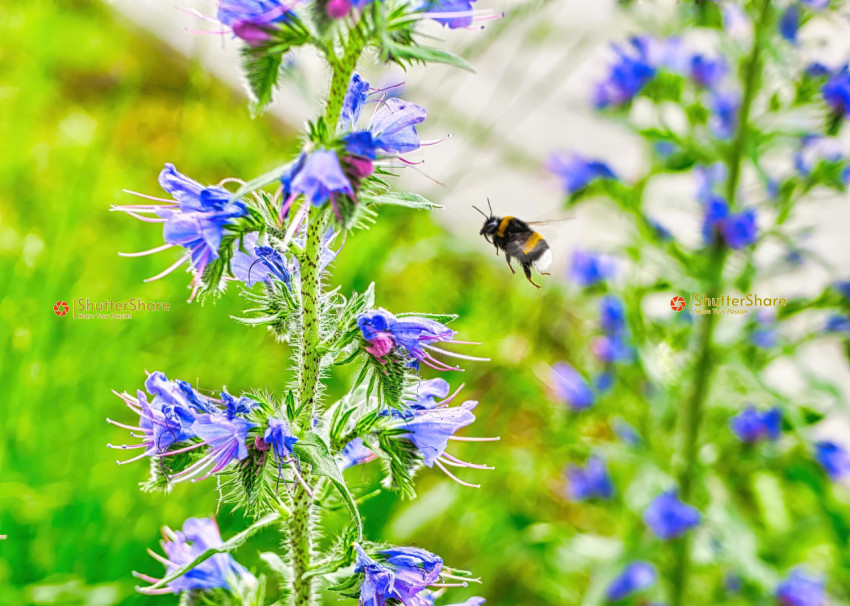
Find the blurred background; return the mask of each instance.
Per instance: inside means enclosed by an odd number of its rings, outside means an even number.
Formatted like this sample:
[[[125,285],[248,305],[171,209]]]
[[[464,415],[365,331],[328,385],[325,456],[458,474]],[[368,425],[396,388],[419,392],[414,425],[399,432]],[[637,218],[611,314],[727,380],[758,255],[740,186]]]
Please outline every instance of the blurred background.
[[[141,494],[137,485],[148,475],[145,462],[118,467],[106,443],[126,441],[125,431],[106,424],[106,416],[126,421],[126,412],[111,390],[134,392],[153,369],[210,389],[281,388],[289,352],[261,330],[249,330],[229,319],[244,307],[235,288],[214,304],[189,304],[185,273],[144,284],[173,260],[167,254],[123,260],[116,252],[145,250],[160,243],[160,229],[108,211],[110,204],[133,203],[122,188],[158,196],[157,174],[166,161],[204,183],[262,174],[291,156],[301,124],[314,113],[327,76],[311,56],[296,56],[276,107],[267,115],[252,120],[237,74],[234,41],[188,30],[215,29],[166,2],[66,0],[0,4],[0,245],[0,394],[0,535],[0,602],[4,604],[123,604],[170,603],[134,594],[132,569],[157,575],[161,568],[144,551],[155,546],[161,524],[179,527],[186,517],[216,514],[217,498],[213,483],[179,484],[170,495]],[[606,43],[637,27],[617,14],[614,1],[577,0],[570,2],[505,2],[510,16],[480,32],[436,32],[478,68],[474,75],[436,66],[402,73],[363,69],[374,85],[405,81],[405,97],[429,109],[422,139],[453,138],[421,151],[424,175],[408,170],[403,185],[447,206],[434,214],[385,210],[375,228],[351,235],[337,261],[332,283],[360,291],[375,280],[378,303],[390,310],[458,313],[460,338],[484,342],[474,353],[490,357],[493,363],[472,365],[463,376],[466,398],[480,400],[473,435],[503,437],[499,444],[465,444],[453,452],[462,459],[496,466],[495,472],[474,472],[481,490],[462,488],[431,469],[418,477],[419,499],[406,503],[387,493],[364,504],[367,533],[372,538],[419,545],[439,554],[452,566],[471,569],[485,581],[475,592],[498,604],[578,604],[584,587],[561,582],[597,557],[604,557],[613,549],[603,532],[577,541],[577,529],[607,527],[616,536],[618,520],[610,514],[576,507],[565,500],[560,472],[581,435],[605,434],[608,425],[577,424],[548,394],[542,379],[552,361],[586,356],[585,327],[593,315],[562,278],[572,247],[614,248],[623,238],[621,219],[602,204],[545,233],[556,250],[556,268],[540,292],[509,271],[477,233],[481,219],[470,207],[490,197],[496,212],[530,219],[562,217],[560,186],[541,167],[551,149],[579,147],[588,154],[605,156],[624,175],[641,167],[641,149],[617,128],[592,116],[588,107],[589,86],[608,52]],[[809,243],[841,268],[850,265],[846,199],[825,199],[808,219],[821,226]],[[53,315],[53,303],[80,298],[171,302],[170,312],[137,312],[132,320],[80,320]],[[656,196],[660,209],[669,206],[674,226],[698,235],[699,212],[681,201],[689,186],[678,183]],[[850,391],[846,364],[837,343],[811,351],[811,366],[838,382],[843,398]],[[255,548],[276,549],[277,535],[267,531],[236,555],[247,567],[263,570]],[[828,276],[800,275],[779,280],[772,296],[824,282]],[[247,526],[245,519],[225,508],[217,516],[225,538]],[[347,472],[355,483],[376,482],[377,470],[365,465]],[[332,380],[331,395],[343,393],[348,377],[343,372]],[[180,4],[211,13],[210,3]]]

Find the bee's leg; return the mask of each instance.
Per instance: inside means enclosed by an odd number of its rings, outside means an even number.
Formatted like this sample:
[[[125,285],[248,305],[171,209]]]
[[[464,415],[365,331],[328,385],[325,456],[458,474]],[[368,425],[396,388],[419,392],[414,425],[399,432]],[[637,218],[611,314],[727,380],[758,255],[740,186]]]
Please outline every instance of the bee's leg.
[[[511,257],[506,251],[505,255],[507,263],[510,269],[514,274],[516,273],[511,264]]]
[[[529,282],[537,288],[539,289],[540,287],[538,284],[534,283],[531,277],[531,271],[529,265],[523,264],[523,268],[525,275]]]

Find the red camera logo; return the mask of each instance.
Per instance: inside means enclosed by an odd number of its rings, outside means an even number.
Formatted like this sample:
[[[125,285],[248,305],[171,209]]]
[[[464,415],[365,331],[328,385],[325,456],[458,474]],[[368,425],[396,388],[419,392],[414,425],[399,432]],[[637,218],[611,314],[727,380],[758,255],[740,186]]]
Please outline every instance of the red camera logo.
[[[68,303],[64,301],[58,301],[53,307],[54,313],[58,316],[64,316],[68,313],[69,307]]]
[[[685,300],[680,296],[675,296],[670,300],[670,305],[673,310],[677,312],[681,311],[686,307]]]

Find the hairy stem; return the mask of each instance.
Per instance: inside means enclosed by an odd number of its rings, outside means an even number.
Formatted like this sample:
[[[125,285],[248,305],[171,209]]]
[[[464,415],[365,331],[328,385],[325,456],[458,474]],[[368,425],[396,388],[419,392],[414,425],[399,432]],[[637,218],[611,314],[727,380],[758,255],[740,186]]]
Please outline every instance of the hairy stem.
[[[300,413],[297,422],[302,430],[309,429],[316,412],[321,367],[320,338],[320,301],[321,289],[319,265],[320,261],[322,233],[324,229],[326,214],[323,209],[311,209],[307,224],[306,242],[301,265],[301,299],[302,303],[298,405]],[[311,569],[314,543],[313,530],[314,498],[301,486],[296,483],[292,493],[292,514],[289,520],[288,537],[292,568],[291,591],[291,606],[312,606],[316,604],[315,577],[306,574]],[[331,62],[333,72],[326,106],[323,118],[330,133],[334,133],[342,108],[347,86],[363,48],[363,42],[357,32],[353,31],[341,57]],[[315,480],[303,469],[304,480],[309,484],[315,486]]]
[[[718,315],[711,313],[704,317],[698,338],[695,374],[689,397],[682,411],[679,426],[679,453],[677,477],[681,499],[687,503],[691,498],[694,476],[697,472],[700,432],[704,404],[709,391],[714,361],[713,337]],[[735,208],[743,160],[748,143],[749,124],[752,104],[761,82],[763,40],[772,0],[761,0],[759,16],[754,22],[754,33],[753,46],[744,66],[742,77],[743,93],[735,136],[727,161],[728,177],[726,183],[726,198],[731,209]],[[690,603],[687,594],[691,549],[690,537],[687,535],[674,544],[674,565],[670,606],[683,606]],[[712,246],[706,280],[708,287],[706,291],[709,297],[719,297],[723,286],[723,272],[727,255],[727,248],[718,237]]]

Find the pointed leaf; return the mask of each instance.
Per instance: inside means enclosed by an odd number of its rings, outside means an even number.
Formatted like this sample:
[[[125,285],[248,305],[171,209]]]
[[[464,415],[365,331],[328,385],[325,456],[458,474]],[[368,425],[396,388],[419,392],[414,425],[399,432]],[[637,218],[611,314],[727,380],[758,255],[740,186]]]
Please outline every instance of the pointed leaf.
[[[312,473],[328,477],[340,493],[356,525],[358,540],[362,540],[362,521],[354,500],[345,483],[337,462],[326,443],[316,434],[310,433],[300,439],[293,447],[293,452],[300,461],[307,463],[312,467]]]
[[[402,192],[390,191],[385,193],[379,194],[368,193],[361,192],[360,199],[374,204],[384,204],[402,206],[417,209],[428,210],[438,208],[444,208],[440,205],[432,202],[423,196],[412,192]]]
[[[268,53],[248,46],[242,48],[242,59],[244,72],[253,97],[252,112],[255,116],[261,112],[263,108],[273,100],[274,88],[277,82],[282,61],[282,53]]]

